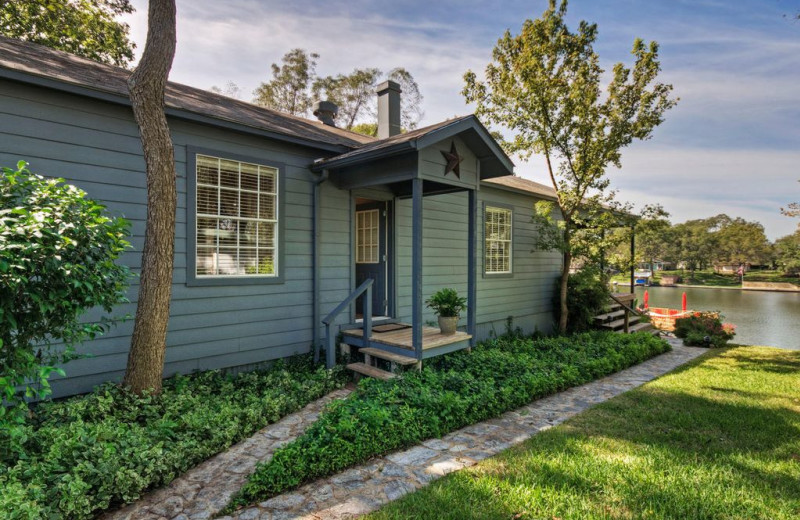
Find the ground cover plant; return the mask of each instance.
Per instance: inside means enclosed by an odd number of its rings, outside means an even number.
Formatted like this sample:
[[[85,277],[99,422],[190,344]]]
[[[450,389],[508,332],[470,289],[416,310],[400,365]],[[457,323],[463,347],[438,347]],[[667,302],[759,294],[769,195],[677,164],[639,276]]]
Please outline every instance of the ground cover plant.
[[[312,366],[310,357],[302,356],[287,362],[278,362],[268,370],[246,373],[233,377],[214,371],[165,380],[162,394],[139,397],[112,384],[103,385],[93,393],[63,401],[43,403],[35,407],[35,418],[0,445],[0,518],[15,519],[69,518],[76,519],[90,518],[102,510],[137,499],[145,490],[166,484],[185,471],[267,425],[344,384],[348,377],[340,367],[331,371]]]
[[[557,427],[542,432],[522,444],[466,470],[455,472],[369,516],[370,520],[407,519],[582,519],[639,518],[662,519],[797,519],[800,515],[800,387],[796,384],[800,366],[800,352],[761,347],[742,347],[711,352],[683,368],[584,412]]]
[[[546,395],[587,382],[638,363],[670,349],[666,342],[649,334],[625,335],[595,332],[577,335],[533,340],[519,337],[502,337],[484,342],[469,352],[461,351],[429,360],[421,372],[410,371],[401,378],[385,381],[371,379],[362,381],[357,390],[346,399],[331,403],[315,424],[293,442],[276,451],[271,461],[259,466],[226,511],[272,496],[310,480],[332,474],[377,455],[414,445],[426,439],[439,437],[458,428],[487,419]]]

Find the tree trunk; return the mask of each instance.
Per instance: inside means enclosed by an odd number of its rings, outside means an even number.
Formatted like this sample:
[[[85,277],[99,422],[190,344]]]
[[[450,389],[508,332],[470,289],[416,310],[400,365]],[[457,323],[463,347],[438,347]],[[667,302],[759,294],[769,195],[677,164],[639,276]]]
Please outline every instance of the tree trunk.
[[[173,146],[164,110],[165,87],[174,56],[176,44],[176,10],[174,0],[149,0],[147,41],[141,60],[128,81],[134,115],[139,128],[146,166],[148,204],[138,302],[133,333],[123,385],[140,394],[147,389],[157,393],[161,391],[173,271],[176,200],[176,179]]]
[[[560,284],[560,315],[558,327],[561,334],[566,333],[568,320],[568,304],[567,299],[569,275],[572,254],[568,251],[563,252],[563,261]]]

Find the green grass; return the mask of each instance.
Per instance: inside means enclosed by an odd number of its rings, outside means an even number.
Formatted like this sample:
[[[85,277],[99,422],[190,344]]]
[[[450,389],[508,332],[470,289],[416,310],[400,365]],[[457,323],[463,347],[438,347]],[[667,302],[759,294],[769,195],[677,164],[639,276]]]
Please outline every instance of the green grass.
[[[562,425],[540,433],[528,441],[470,469],[457,472],[372,514],[370,520],[405,519],[574,519],[800,519],[800,352],[760,347],[741,347],[710,352],[686,367],[574,417]]]
[[[718,274],[709,269],[695,271],[694,276],[689,270],[670,270],[656,271],[652,280],[659,284],[663,275],[677,275],[681,277],[680,284],[721,287],[740,287],[740,277],[736,275],[726,275]],[[758,282],[776,282],[791,283],[800,285],[800,277],[794,276],[787,276],[778,271],[762,270],[754,270],[746,273],[744,277],[744,281]],[[630,279],[629,274],[621,274],[615,275],[610,279],[619,283],[630,284]]]

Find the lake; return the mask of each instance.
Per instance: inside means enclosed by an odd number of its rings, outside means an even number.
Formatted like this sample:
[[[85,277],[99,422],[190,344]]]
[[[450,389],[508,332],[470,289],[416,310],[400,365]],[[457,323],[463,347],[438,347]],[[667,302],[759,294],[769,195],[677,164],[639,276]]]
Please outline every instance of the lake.
[[[735,338],[731,341],[742,344],[763,345],[796,350],[800,350],[800,293],[788,293],[757,291],[747,291],[735,289],[706,289],[675,287],[637,287],[635,291],[641,306],[645,288],[649,293],[649,306],[654,307],[680,308],[682,292],[687,292],[687,309],[699,310],[718,311],[724,316],[723,322],[732,322],[737,326]],[[620,292],[624,292],[626,288],[620,287]]]

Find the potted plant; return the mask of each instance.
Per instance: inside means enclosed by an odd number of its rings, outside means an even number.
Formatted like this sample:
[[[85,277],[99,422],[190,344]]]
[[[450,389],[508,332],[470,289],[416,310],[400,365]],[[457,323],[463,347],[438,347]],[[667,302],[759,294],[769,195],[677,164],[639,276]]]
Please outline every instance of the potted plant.
[[[436,292],[426,301],[426,305],[434,311],[438,317],[439,326],[442,334],[449,335],[455,333],[459,317],[459,313],[466,308],[466,298],[460,297],[455,289],[449,288],[443,288]]]

